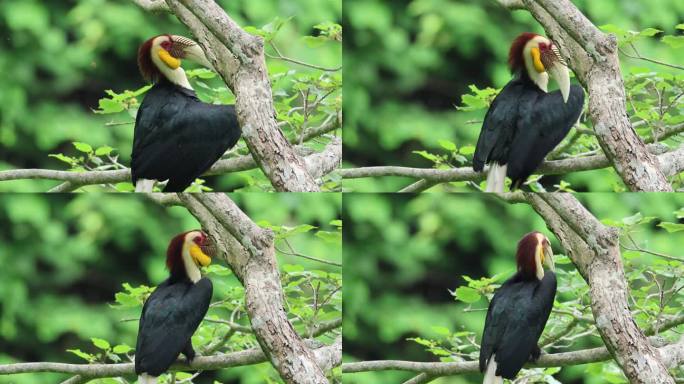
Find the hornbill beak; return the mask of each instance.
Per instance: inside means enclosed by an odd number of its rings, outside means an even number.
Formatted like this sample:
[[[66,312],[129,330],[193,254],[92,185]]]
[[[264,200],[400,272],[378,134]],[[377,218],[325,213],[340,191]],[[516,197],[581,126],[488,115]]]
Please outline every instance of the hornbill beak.
[[[209,69],[215,70],[205,55],[199,44],[192,40],[183,36],[177,35],[171,35],[171,39],[173,42],[172,49],[168,52],[174,57],[180,59],[187,59],[195,62]]]
[[[566,64],[559,51],[555,43],[551,43],[551,50],[547,51],[547,53],[541,55],[541,61],[549,75],[552,78],[557,82],[564,101],[566,104],[568,99],[570,90],[570,80],[569,71]]]
[[[543,247],[544,263],[550,271],[555,272],[555,267],[553,257],[553,251],[550,245],[551,244],[546,243]]]

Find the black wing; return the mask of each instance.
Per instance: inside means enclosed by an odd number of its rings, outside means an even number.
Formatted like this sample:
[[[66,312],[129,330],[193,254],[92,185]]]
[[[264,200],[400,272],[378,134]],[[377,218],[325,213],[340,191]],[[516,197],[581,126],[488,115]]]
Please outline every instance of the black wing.
[[[582,111],[584,100],[584,93],[581,87],[577,85],[572,85],[567,103],[563,101],[560,91],[556,91],[548,93],[539,92],[535,98],[526,99],[521,103],[517,125],[517,133],[510,147],[510,155],[508,159],[507,175],[512,179],[512,189],[517,188],[539,167],[546,155],[554,149],[563,139],[578,119]]]
[[[532,351],[536,348],[538,340],[544,328],[553,305],[556,289],[556,282],[555,275],[549,271],[541,282],[532,281],[516,284],[515,291],[510,292],[508,299],[505,321],[505,327],[495,351],[497,364],[497,375],[509,379],[513,379],[524,365],[529,361]]]
[[[505,318],[505,306],[499,304],[499,300],[506,300],[504,293],[508,281],[496,291],[489,305],[485,321],[479,357],[479,368],[482,373],[487,369],[487,363],[490,358],[499,344],[504,332]]]
[[[207,170],[230,148],[235,145],[241,134],[234,105],[213,105],[204,103],[197,99],[191,91],[168,85],[161,85],[159,89],[155,89],[146,96],[139,110],[136,120],[132,158],[132,171],[134,184],[140,178],[163,180],[170,180],[164,190],[170,192],[182,191]]]
[[[513,80],[506,85],[494,100],[486,114],[477,143],[473,161],[473,169],[478,172],[482,170],[485,164],[496,161],[504,165],[508,159],[509,148],[516,133],[518,116],[518,107],[521,94],[524,90],[523,84],[518,80]]]
[[[167,370],[187,344],[208,310],[213,290],[211,280],[202,277],[197,283],[183,282],[170,284],[168,280],[157,287],[144,304],[139,327],[135,358],[135,367],[136,375],[145,372],[153,376],[158,376]]]

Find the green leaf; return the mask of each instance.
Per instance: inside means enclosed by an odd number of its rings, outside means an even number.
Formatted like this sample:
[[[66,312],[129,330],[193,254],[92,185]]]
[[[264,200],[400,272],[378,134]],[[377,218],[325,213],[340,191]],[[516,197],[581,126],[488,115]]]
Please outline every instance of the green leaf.
[[[125,104],[122,102],[107,98],[99,99],[99,110],[96,110],[95,113],[100,114],[108,114],[122,112],[125,108]]]
[[[66,351],[71,353],[87,361],[92,361],[94,358],[94,356],[87,353],[83,352],[79,349],[67,349]]]
[[[95,155],[98,156],[102,156],[109,155],[113,150],[113,148],[108,146],[101,146],[95,150]]]
[[[478,291],[474,289],[469,287],[461,286],[455,290],[455,295],[457,299],[466,303],[472,303],[476,302],[480,299],[481,295]]]
[[[424,158],[431,161],[436,162],[436,163],[439,162],[439,157],[426,151],[413,151],[412,153],[419,155]]]
[[[472,145],[467,145],[465,146],[464,146],[459,149],[459,153],[463,155],[470,155],[474,154],[476,148]]]
[[[663,228],[669,233],[673,233],[681,231],[684,231],[684,224],[668,222],[662,222],[658,224],[658,226]]]
[[[639,35],[642,36],[650,37],[664,31],[658,29],[652,28],[647,28],[639,32]]]
[[[93,149],[92,146],[86,143],[80,142],[73,142],[74,147],[79,151],[85,153],[92,153]]]
[[[466,106],[460,109],[467,110],[474,110],[483,109],[487,107],[487,103],[482,99],[472,95],[467,94],[461,96],[461,102]]]
[[[118,354],[125,354],[132,350],[133,350],[133,348],[127,345],[123,344],[120,344],[113,347],[113,353]]]
[[[91,340],[96,347],[103,350],[107,350],[110,349],[110,343],[105,340],[97,338],[91,338]]]
[[[457,147],[456,146],[453,142],[446,140],[439,139],[438,142],[442,148],[443,148],[451,152],[456,151]]]
[[[64,155],[60,153],[61,154],[49,154],[48,157],[51,157],[57,159],[70,165],[74,165],[78,163],[78,160],[74,158],[67,156]]]
[[[661,41],[669,46],[674,49],[678,49],[684,47],[684,36],[675,36],[667,35],[669,36],[664,36]]]

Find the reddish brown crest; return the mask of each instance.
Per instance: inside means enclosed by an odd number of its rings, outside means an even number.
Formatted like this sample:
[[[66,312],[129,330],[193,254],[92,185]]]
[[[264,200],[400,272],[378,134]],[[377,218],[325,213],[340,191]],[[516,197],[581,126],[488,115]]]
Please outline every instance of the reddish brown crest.
[[[191,232],[199,232],[204,233],[199,230],[191,230],[177,235],[171,240],[167,249],[167,254],[166,265],[172,276],[185,275],[185,267],[182,258],[182,249],[185,238],[186,235]],[[203,244],[206,236],[203,235],[201,239]]]
[[[523,276],[527,278],[535,278],[536,272],[535,252],[539,241],[538,236],[540,232],[534,231],[527,234],[519,241],[516,255],[516,259],[518,270],[522,272]]]
[[[538,35],[534,33],[524,32],[517,37],[513,42],[509,51],[508,64],[511,72],[515,72],[519,70],[524,68],[523,50],[526,43]]]
[[[158,81],[159,77],[162,76],[161,72],[153,62],[151,58],[151,50],[154,39],[163,35],[159,35],[151,38],[141,44],[138,50],[138,66],[142,76],[146,81],[150,82],[154,82]],[[170,35],[166,35],[170,40]]]

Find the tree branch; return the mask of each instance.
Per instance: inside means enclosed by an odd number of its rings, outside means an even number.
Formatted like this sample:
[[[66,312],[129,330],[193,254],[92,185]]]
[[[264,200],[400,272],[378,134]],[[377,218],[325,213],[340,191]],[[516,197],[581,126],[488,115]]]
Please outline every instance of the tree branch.
[[[20,363],[0,365],[0,375],[44,372],[73,374],[81,376],[79,378],[73,377],[66,382],[74,383],[97,378],[135,375],[134,363],[104,364],[73,364],[46,362],[33,362],[31,363]],[[252,365],[268,361],[265,354],[258,347],[237,352],[210,356],[197,356],[189,366],[186,361],[180,360],[170,367],[169,371],[215,370],[238,366]],[[312,350],[317,364],[328,369],[331,365],[336,366],[341,360],[341,338],[337,338],[333,344]]]
[[[421,362],[397,360],[381,360],[377,361],[371,361],[342,363],[342,373],[354,373],[370,371],[399,370],[404,371],[419,372],[433,377],[454,375],[479,372],[479,365],[478,361],[456,362]],[[570,366],[610,360],[611,356],[606,347],[599,347],[576,351],[542,355],[536,363],[526,363],[525,368]],[[677,354],[671,358],[673,362],[684,357],[684,351],[679,351],[682,341],[667,345],[657,350],[661,352],[673,352]],[[655,383],[657,381],[646,381]]]
[[[416,168],[393,166],[378,166],[372,167],[339,169],[335,171],[344,179],[387,176],[409,177],[423,180],[408,187],[401,192],[415,192],[419,189],[425,189],[439,183],[463,181],[472,181],[479,182],[485,178],[487,172],[474,172],[471,167],[465,167],[448,169]],[[603,155],[592,155],[592,156],[546,161],[536,170],[536,174],[554,175],[593,170],[605,168],[610,166],[609,160]],[[663,152],[667,149],[664,145],[653,144],[647,148],[655,154],[659,154],[658,159],[665,175],[672,176],[684,171],[684,146],[670,152]]]
[[[57,193],[70,192],[87,185],[110,184],[131,181],[130,168],[117,170],[107,171],[92,171],[80,172],[39,169],[23,169],[0,171],[0,182],[4,181],[26,179],[41,179],[65,181],[48,191]],[[341,163],[342,153],[342,144],[338,137],[331,137],[331,141],[322,152],[309,155],[304,158],[308,170],[318,178],[328,174],[337,168],[333,165]],[[241,155],[233,158],[218,160],[203,176],[220,175],[235,172],[244,171],[257,168],[257,164],[251,155]],[[310,131],[303,137],[305,142],[338,128],[334,121],[326,125]],[[306,146],[294,146],[297,151],[305,152]]]

